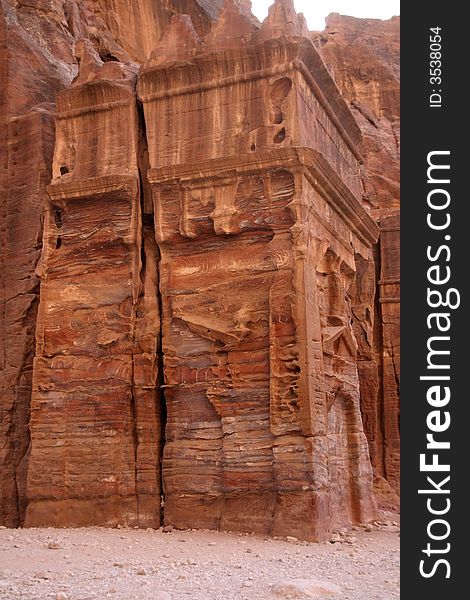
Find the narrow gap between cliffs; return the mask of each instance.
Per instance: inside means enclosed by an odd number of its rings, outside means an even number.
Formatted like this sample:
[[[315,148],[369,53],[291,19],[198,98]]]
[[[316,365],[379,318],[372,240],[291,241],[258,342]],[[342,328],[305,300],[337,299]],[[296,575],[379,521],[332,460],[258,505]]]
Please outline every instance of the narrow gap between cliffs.
[[[157,266],[157,279],[155,287],[155,298],[157,306],[157,310],[160,320],[162,316],[162,302],[159,284],[159,273],[160,253],[155,236],[154,213],[151,188],[147,178],[147,173],[150,168],[145,118],[142,102],[137,99],[138,129],[138,162],[140,193],[142,244],[141,249],[141,275],[145,276],[148,254],[152,253]],[[157,483],[160,491],[159,508],[159,520],[163,524],[164,494],[162,470],[163,452],[165,442],[167,415],[167,410],[164,391],[163,358],[160,328],[160,334],[155,341],[156,345],[157,373],[155,400],[156,419],[159,424],[160,430],[157,436],[158,443],[157,454],[158,458],[157,471]]]
[[[374,339],[378,345],[376,355],[379,368],[379,374],[378,379],[379,383],[379,387],[377,395],[378,417],[378,422],[380,427],[381,439],[380,467],[382,475],[386,480],[388,476],[386,462],[386,445],[387,441],[385,427],[385,404],[383,380],[384,374],[383,346],[384,342],[383,322],[382,307],[380,302],[381,294],[381,288],[379,284],[376,287],[375,310],[375,326]],[[374,247],[376,271],[376,283],[380,282],[382,275],[382,265],[381,236]]]

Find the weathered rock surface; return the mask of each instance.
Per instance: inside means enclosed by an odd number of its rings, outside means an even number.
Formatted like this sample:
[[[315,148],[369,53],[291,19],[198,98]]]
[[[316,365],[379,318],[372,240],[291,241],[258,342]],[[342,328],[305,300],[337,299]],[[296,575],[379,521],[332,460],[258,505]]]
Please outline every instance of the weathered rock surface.
[[[333,528],[374,517],[371,458],[376,475],[397,478],[397,343],[395,306],[397,255],[395,198],[383,198],[376,155],[390,150],[379,133],[370,133],[361,120],[392,120],[393,98],[377,101],[385,116],[375,117],[357,73],[352,79],[359,91],[354,98],[337,78],[349,105],[344,101],[290,0],[276,0],[263,24],[253,17],[245,0],[191,1],[52,0],[45,2],[0,0],[0,83],[5,83],[0,116],[2,215],[2,357],[0,522],[10,525],[160,525],[162,493],[166,525],[252,531],[311,539],[326,539]],[[380,249],[373,252],[379,229],[361,203],[382,226]],[[377,276],[381,277],[381,302],[376,301]],[[331,43],[325,33],[324,57]],[[362,170],[359,146],[367,159]]]
[[[323,540],[332,527],[370,518],[375,509],[371,491],[371,468],[361,420],[355,343],[348,292],[354,280],[357,260],[372,261],[371,245],[377,240],[378,228],[360,205],[359,129],[311,42],[302,36],[304,22],[280,9],[289,2],[278,2],[260,29],[234,2],[227,1],[205,45],[201,46],[187,22],[173,21],[171,28],[184,31],[189,42],[176,70],[172,50],[165,61],[166,43],[140,74],[137,93],[143,102],[149,150],[149,178],[154,198],[156,235],[161,254],[162,340],[168,420],[162,472],[165,494],[165,522],[177,526],[245,530]],[[293,26],[290,37],[278,37],[288,23]]]
[[[362,302],[354,309],[356,323],[355,330],[359,343],[358,366],[361,384],[361,408],[375,473],[377,477],[376,488],[384,502],[397,502],[383,477],[395,491],[399,491],[399,307],[400,288],[399,259],[399,143],[400,137],[399,60],[399,18],[395,17],[387,21],[360,19],[333,14],[328,17],[325,31],[313,36],[330,71],[345,98],[349,101],[351,109],[362,131],[361,153],[364,158],[362,202],[380,226],[381,232],[379,243],[375,251],[375,267],[378,284],[375,325],[370,317],[374,308]],[[364,266],[364,272],[357,279],[357,285],[370,291],[375,285],[373,273]]]
[[[159,399],[156,389],[158,377],[157,351],[160,327],[157,294],[157,250],[154,238],[143,229],[139,167],[139,124],[134,92],[136,77],[132,70],[116,62],[110,72],[88,46],[84,46],[79,75],[70,89],[59,94],[52,184],[48,188],[49,199],[46,210],[42,259],[38,269],[42,282],[36,335],[37,339],[30,424],[31,444],[27,489],[28,503],[25,525],[48,522],[57,526],[100,524],[159,525],[160,486],[159,477],[159,459],[161,430]],[[90,62],[94,79],[89,80]]]
[[[42,247],[43,205],[46,185],[50,182],[54,144],[54,105],[58,92],[69,87],[78,72],[78,62],[83,56],[84,40],[90,40],[94,56],[88,58],[87,77],[104,62],[103,71],[116,70],[116,65],[132,66],[133,59],[145,60],[174,13],[189,12],[201,34],[206,33],[217,11],[217,2],[189,0],[185,2],[116,2],[112,0],[30,0],[26,1],[0,0],[0,171],[1,212],[0,217],[0,373],[0,522],[14,526],[24,521],[26,506],[26,478],[30,439],[29,427],[33,360],[35,349],[36,314],[38,306],[39,280],[35,271]]]
[[[275,596],[283,598],[315,599],[330,598],[333,596],[338,597],[341,592],[341,588],[333,583],[321,581],[313,579],[298,579],[294,580],[288,580],[277,583],[272,586],[272,590]]]

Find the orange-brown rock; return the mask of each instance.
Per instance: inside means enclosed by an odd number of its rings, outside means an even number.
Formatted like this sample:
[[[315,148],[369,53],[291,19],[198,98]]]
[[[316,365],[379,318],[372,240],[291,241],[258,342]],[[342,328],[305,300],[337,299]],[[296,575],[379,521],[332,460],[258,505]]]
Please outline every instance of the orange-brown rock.
[[[320,34],[314,34],[314,38],[329,69],[347,101],[361,129],[363,138],[359,149],[364,158],[362,202],[380,226],[381,232],[379,244],[375,250],[375,266],[378,282],[375,325],[370,317],[373,307],[361,303],[355,310],[356,330],[359,343],[358,365],[361,383],[361,407],[375,473],[378,478],[376,484],[383,501],[394,502],[393,494],[381,478],[385,478],[395,491],[399,490],[399,292],[399,149],[400,127],[399,76],[399,18],[395,17],[387,21],[360,19],[333,14],[328,17],[326,30]],[[358,282],[370,292],[376,284],[365,266],[364,274]]]
[[[23,523],[27,504],[26,485],[30,438],[29,420],[39,281],[35,271],[41,251],[43,223],[43,201],[46,185],[50,182],[54,144],[54,104],[59,91],[69,88],[78,71],[78,63],[88,47],[89,67],[105,75],[114,70],[132,71],[133,60],[146,60],[172,15],[180,12],[192,14],[196,28],[203,34],[209,30],[211,21],[216,15],[217,3],[193,0],[173,2],[117,2],[110,0],[0,0],[0,245],[0,523],[13,526]]]
[[[162,520],[177,527],[208,527],[323,540],[333,528],[374,518],[373,471],[392,480],[396,473],[395,428],[390,416],[396,413],[397,338],[393,328],[397,276],[395,199],[378,199],[382,186],[376,154],[390,150],[386,141],[363,125],[386,127],[354,71],[355,98],[334,73],[344,49],[325,65],[301,15],[296,14],[291,0],[276,0],[262,25],[251,13],[248,0],[135,0],[50,0],[45,2],[2,0],[0,76],[6,84],[0,124],[2,170],[0,177],[6,199],[2,217],[3,371],[0,522],[10,525],[117,525],[158,526]],[[382,102],[384,114],[391,124],[393,100]],[[332,45],[327,32],[322,40],[324,58]],[[377,302],[377,276],[381,277],[381,296]],[[382,412],[388,420],[382,433]]]
[[[278,2],[260,29],[236,2],[227,0],[206,46],[201,47],[196,39],[175,69],[173,52],[142,69],[137,90],[143,103],[149,148],[149,181],[153,190],[156,235],[161,254],[162,336],[167,422],[162,474],[165,497],[164,521],[175,526],[233,529],[322,540],[333,527],[372,518],[375,508],[372,490],[372,472],[360,412],[360,393],[356,361],[357,345],[353,331],[348,291],[354,283],[357,260],[371,260],[378,229],[360,205],[359,129],[310,40],[301,37],[302,19],[287,38],[278,35],[292,23],[292,13],[282,10],[289,2]],[[183,25],[174,20],[170,27],[179,30]]]
[[[49,199],[46,211],[42,260],[38,270],[42,281],[37,326],[30,428],[31,442],[27,487],[28,504],[24,525],[52,524],[57,526],[124,523],[130,525],[152,526],[159,525],[160,497],[159,460],[161,440],[157,353],[160,326],[157,296],[157,251],[153,236],[145,236],[142,226],[141,185],[139,181],[139,124],[134,92],[136,74],[118,63],[109,72],[88,45],[84,43],[79,75],[71,88],[59,94],[52,184],[48,188]]]

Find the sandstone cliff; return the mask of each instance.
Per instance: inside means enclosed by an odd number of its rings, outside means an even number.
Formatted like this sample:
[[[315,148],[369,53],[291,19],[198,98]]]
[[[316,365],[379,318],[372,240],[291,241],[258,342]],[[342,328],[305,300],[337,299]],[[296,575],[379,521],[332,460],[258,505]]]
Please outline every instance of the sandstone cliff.
[[[162,518],[179,526],[221,527],[322,539],[333,526],[367,519],[374,515],[369,450],[376,477],[398,484],[398,297],[397,20],[386,23],[331,17],[326,32],[314,38],[328,68],[309,41],[305,22],[294,13],[291,0],[277,0],[263,26],[249,13],[249,2],[186,1],[52,0],[47,2],[1,0],[0,25],[0,188],[2,196],[1,425],[0,521],[7,525],[159,524]],[[378,232],[367,211],[381,226],[380,244],[374,247]],[[366,161],[361,171],[358,146]],[[328,71],[348,102],[344,102]]]
[[[147,59],[173,14],[180,12],[191,14],[201,34],[207,33],[216,14],[218,3],[193,0],[182,2],[168,0],[163,2],[99,0],[0,0],[0,183],[1,205],[0,359],[1,381],[0,460],[1,469],[0,490],[0,522],[14,526],[23,521],[26,507],[26,476],[30,438],[29,426],[32,378],[32,364],[35,352],[35,336],[39,283],[35,270],[41,253],[45,188],[50,181],[55,134],[54,117],[57,94],[71,85],[78,72],[79,57],[75,47],[76,40],[89,39],[101,62],[112,64],[119,61],[127,65]]]
[[[356,331],[360,346],[358,361],[361,383],[361,407],[379,492],[388,496],[388,502],[396,502],[384,482],[384,477],[397,493],[399,489],[399,382],[400,357],[399,316],[400,278],[399,269],[399,210],[400,188],[399,156],[400,144],[399,18],[395,17],[387,21],[360,19],[333,14],[328,17],[325,31],[313,36],[332,75],[349,104],[362,132],[360,151],[364,158],[362,202],[380,226],[381,232],[379,243],[375,251],[375,265],[378,284],[375,324],[365,322],[362,317],[365,307],[358,307]],[[374,285],[366,273],[361,279],[361,287]]]

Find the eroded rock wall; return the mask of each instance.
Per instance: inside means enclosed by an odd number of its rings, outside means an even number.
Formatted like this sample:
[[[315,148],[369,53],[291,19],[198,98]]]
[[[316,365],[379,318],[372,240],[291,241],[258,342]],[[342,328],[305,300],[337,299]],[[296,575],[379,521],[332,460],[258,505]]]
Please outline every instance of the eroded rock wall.
[[[312,35],[327,66],[349,105],[362,131],[361,153],[364,158],[362,177],[362,202],[381,228],[380,240],[376,249],[374,262],[378,284],[375,307],[359,301],[355,310],[356,331],[359,342],[359,354],[358,367],[360,372],[362,413],[375,473],[377,490],[385,503],[396,503],[386,482],[390,483],[395,492],[399,490],[399,362],[400,358],[399,341],[399,299],[400,295],[399,252],[399,222],[400,183],[399,160],[400,138],[399,17],[387,21],[360,19],[333,14],[328,17],[325,32]],[[371,266],[363,265],[361,277],[357,281],[359,298],[365,289],[371,290],[376,286]]]
[[[235,2],[226,2],[216,26],[202,43],[189,20],[175,18],[161,44],[139,76],[138,93],[143,103],[149,147],[149,180],[153,191],[156,233],[161,253],[162,335],[166,402],[168,415],[162,474],[165,497],[165,521],[179,527],[205,527],[322,539],[335,527],[371,518],[375,513],[368,446],[362,427],[355,340],[348,291],[355,280],[356,254],[370,261],[378,228],[360,205],[359,129],[311,42],[306,38],[303,20],[285,10],[292,4],[278,1],[260,28]],[[171,43],[178,36],[184,45]],[[281,35],[291,27],[288,38]]]
[[[17,2],[1,0],[0,29],[0,108],[2,220],[2,359],[0,521],[5,524],[76,526],[89,524],[157,526],[162,519],[178,526],[214,527],[322,539],[334,528],[374,516],[371,461],[378,476],[397,481],[398,280],[396,175],[393,152],[398,138],[393,82],[373,63],[371,82],[357,71],[345,48],[357,44],[356,24],[348,25],[343,47],[328,30],[320,42],[328,70],[310,42],[308,28],[289,0],[276,0],[262,27],[243,0],[179,1],[60,0]],[[393,61],[395,49],[381,50],[385,33],[366,24],[359,35],[371,33],[380,63]],[[382,227],[381,242],[373,251],[378,229],[361,204]],[[328,68],[350,104],[340,96]],[[358,147],[366,157],[363,172]]]
[[[143,202],[139,171],[139,122],[134,91],[136,73],[118,63],[100,65],[97,57],[93,81],[82,69],[76,83],[58,96],[57,133],[52,182],[48,189],[43,256],[38,270],[41,276],[41,296],[37,325],[37,339],[30,424],[31,444],[27,490],[28,503],[25,525],[50,523],[57,526],[125,523],[129,525],[154,526],[159,524],[160,504],[159,452],[161,431],[158,380],[159,310],[157,298],[158,256],[154,240],[144,239],[142,222]],[[82,64],[91,59],[83,50]]]
[[[76,51],[76,41],[89,40],[100,61],[112,66],[119,62],[132,66],[134,60],[144,60],[173,14],[183,12],[193,14],[196,25],[202,33],[207,32],[217,10],[217,2],[177,1],[128,3],[103,0],[0,0],[0,187],[1,201],[0,224],[0,373],[0,522],[13,527],[23,522],[26,508],[26,480],[30,441],[29,427],[33,360],[35,353],[36,316],[39,302],[39,280],[36,270],[42,246],[45,189],[51,179],[55,134],[54,114],[57,95],[61,90],[68,89],[77,75],[80,52]],[[85,72],[93,78],[93,59]]]

